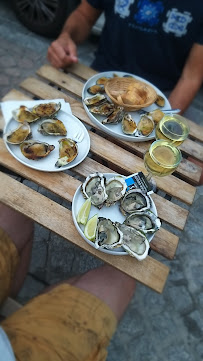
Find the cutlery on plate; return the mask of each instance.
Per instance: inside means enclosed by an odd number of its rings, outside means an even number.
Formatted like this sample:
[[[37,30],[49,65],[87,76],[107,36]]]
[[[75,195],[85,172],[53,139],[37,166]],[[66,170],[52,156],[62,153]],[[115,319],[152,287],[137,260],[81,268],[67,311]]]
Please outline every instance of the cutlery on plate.
[[[82,142],[82,141],[84,137],[84,132],[80,130],[79,130],[73,135],[72,139],[77,142],[77,143]]]
[[[182,110],[178,109],[160,109],[161,111],[167,114],[176,114],[180,112]],[[140,109],[139,111],[138,109],[138,112],[140,115],[145,114],[150,112],[148,111],[146,111],[142,109]]]

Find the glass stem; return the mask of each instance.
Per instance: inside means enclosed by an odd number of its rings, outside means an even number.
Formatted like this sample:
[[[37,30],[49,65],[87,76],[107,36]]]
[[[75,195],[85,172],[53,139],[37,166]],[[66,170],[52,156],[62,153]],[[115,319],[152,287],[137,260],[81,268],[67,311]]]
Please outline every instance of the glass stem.
[[[152,173],[148,172],[149,173],[145,176],[148,182],[149,181],[150,181],[152,177]]]

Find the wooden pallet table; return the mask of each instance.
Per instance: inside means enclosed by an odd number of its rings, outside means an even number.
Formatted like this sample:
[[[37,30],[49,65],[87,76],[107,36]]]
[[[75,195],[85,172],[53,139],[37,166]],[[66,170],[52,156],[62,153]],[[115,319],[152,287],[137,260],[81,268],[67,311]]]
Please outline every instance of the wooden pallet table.
[[[153,254],[158,253],[167,259],[172,260],[175,254],[179,240],[174,229],[183,230],[188,217],[188,210],[172,201],[176,199],[188,205],[192,205],[195,194],[195,187],[198,183],[203,169],[186,158],[191,157],[199,160],[203,160],[203,149],[202,145],[203,137],[201,127],[190,121],[191,130],[189,138],[180,146],[184,157],[179,167],[174,175],[156,179],[158,189],[163,191],[160,195],[154,193],[152,197],[157,207],[158,214],[162,221],[171,225],[175,232],[170,232],[163,226],[156,234],[151,243],[152,254],[141,262],[130,256],[114,256],[98,251],[85,242],[78,233],[73,223],[71,211],[15,179],[9,173],[14,173],[41,186],[54,193],[63,199],[71,203],[76,189],[82,183],[74,175],[79,175],[84,178],[89,174],[97,171],[105,173],[111,173],[117,171],[122,174],[127,175],[140,171],[146,172],[144,167],[143,158],[144,153],[149,147],[152,141],[137,143],[129,142],[107,136],[89,119],[82,105],[81,99],[82,89],[86,80],[97,72],[81,64],[76,64],[65,71],[57,70],[49,65],[44,65],[38,70],[36,75],[25,79],[20,85],[20,90],[12,89],[1,101],[12,100],[22,100],[39,99],[48,99],[61,98],[70,103],[73,114],[81,120],[87,126],[91,142],[90,153],[82,163],[71,169],[71,175],[64,172],[48,173],[35,170],[21,164],[8,152],[2,139],[0,139],[0,154],[1,174],[0,201],[26,215],[38,223],[59,235],[63,238],[136,279],[140,282],[158,292],[162,292],[168,276],[169,268],[162,262],[156,260]],[[3,127],[3,119],[1,114],[0,123]]]

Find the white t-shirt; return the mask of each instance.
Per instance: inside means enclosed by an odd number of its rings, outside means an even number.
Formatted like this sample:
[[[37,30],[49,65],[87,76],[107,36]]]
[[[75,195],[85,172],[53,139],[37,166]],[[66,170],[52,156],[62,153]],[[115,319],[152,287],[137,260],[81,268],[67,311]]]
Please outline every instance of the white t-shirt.
[[[0,361],[15,361],[15,357],[9,340],[6,334],[2,328],[1,326],[0,328]]]

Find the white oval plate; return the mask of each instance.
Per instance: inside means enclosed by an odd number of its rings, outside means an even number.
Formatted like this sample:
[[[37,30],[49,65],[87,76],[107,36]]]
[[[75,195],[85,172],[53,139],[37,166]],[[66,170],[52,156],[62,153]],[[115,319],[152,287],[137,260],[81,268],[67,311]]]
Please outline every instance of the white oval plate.
[[[114,137],[127,141],[138,142],[147,141],[155,138],[155,130],[147,137],[142,135],[137,136],[131,135],[127,135],[122,132],[121,123],[117,124],[111,124],[105,125],[100,122],[104,119],[104,116],[95,115],[89,111],[88,107],[84,103],[84,99],[87,97],[91,97],[91,94],[88,93],[87,90],[90,86],[95,85],[98,78],[103,77],[113,77],[113,74],[117,74],[118,76],[123,77],[124,75],[128,75],[145,82],[152,86],[159,96],[160,94],[165,100],[165,104],[164,109],[171,109],[170,103],[162,92],[150,82],[142,78],[129,73],[122,72],[118,71],[108,71],[106,72],[99,73],[91,77],[85,84],[83,88],[82,95],[82,99],[84,108],[87,114],[92,121],[101,129],[106,133]],[[128,112],[132,117],[137,124],[140,118],[139,112]],[[152,105],[143,109],[147,111],[151,111],[155,109],[159,108],[154,102]]]
[[[89,151],[90,147],[90,140],[89,135],[86,128],[80,120],[71,114],[67,113],[61,109],[56,116],[59,119],[63,122],[67,130],[67,136],[53,136],[49,135],[47,136],[43,135],[37,131],[38,125],[40,124],[40,120],[30,124],[32,132],[32,139],[42,141],[55,146],[55,148],[48,156],[43,159],[37,160],[30,160],[25,157],[21,152],[19,145],[14,145],[10,144],[5,141],[6,146],[8,150],[12,155],[16,159],[23,164],[33,169],[48,172],[57,172],[66,170],[74,167],[83,161],[86,157]],[[63,138],[72,138],[78,129],[84,132],[84,137],[81,143],[77,143],[78,147],[78,154],[76,158],[70,163],[65,166],[59,168],[55,167],[55,163],[56,163],[59,156],[59,145],[58,141]],[[9,132],[17,128],[19,124],[17,121],[12,118],[6,125],[4,130],[4,134]]]
[[[103,206],[100,210],[91,204],[90,214],[88,220],[96,214],[100,217],[104,217],[110,219],[114,222],[116,221],[122,223],[125,219],[125,218],[119,209],[119,202],[110,207]],[[81,190],[81,186],[79,186],[74,195],[72,205],[72,215],[75,226],[79,233],[87,243],[91,245],[92,247],[96,248],[94,243],[86,238],[83,232],[84,226],[77,223],[77,215],[79,211],[80,207],[81,207],[85,200],[82,194]],[[118,247],[113,250],[111,250],[100,248],[97,250],[113,255],[129,255],[122,247]],[[149,195],[151,202],[151,210],[157,217],[157,212],[156,207],[151,197]],[[114,176],[118,174],[112,173],[103,173],[107,180]],[[149,242],[153,239],[154,234],[147,234],[147,238]]]

